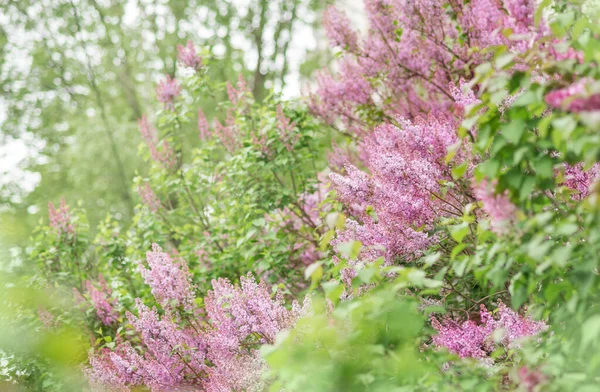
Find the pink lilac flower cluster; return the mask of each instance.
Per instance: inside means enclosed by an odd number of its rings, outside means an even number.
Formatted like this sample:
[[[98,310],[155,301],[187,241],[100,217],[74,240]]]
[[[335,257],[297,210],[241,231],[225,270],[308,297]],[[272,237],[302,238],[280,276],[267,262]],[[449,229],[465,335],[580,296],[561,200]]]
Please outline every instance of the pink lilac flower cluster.
[[[353,30],[351,26],[353,25],[344,12],[340,11],[333,6],[330,6],[325,12],[323,16],[323,25],[327,34],[327,35],[334,46],[338,46],[351,52],[358,52],[358,39],[356,31]]]
[[[479,359],[487,362],[491,361],[489,354],[499,347],[511,348],[519,346],[519,340],[528,337],[536,335],[544,331],[548,328],[545,322],[532,320],[521,316],[499,301],[496,319],[482,304],[480,311],[480,322],[469,320],[460,322],[447,318],[440,321],[436,317],[431,318],[432,325],[439,333],[433,337],[433,344],[439,348],[443,347],[463,358],[469,357]]]
[[[528,368],[527,366],[524,366],[519,369],[518,373],[520,381],[520,385],[524,387],[528,392],[532,392],[535,391],[537,386],[542,385],[548,381],[548,377],[538,370]]]
[[[53,314],[49,312],[46,308],[39,306],[38,305],[37,312],[38,316],[40,320],[44,326],[44,328],[49,329],[53,328],[55,326],[57,321]]]
[[[566,87],[552,91],[545,96],[545,100],[548,105],[554,108],[561,108],[571,112],[581,112],[600,111],[600,92],[589,92],[589,87],[594,85],[593,80],[587,78],[583,78]]]
[[[213,136],[215,136],[230,153],[233,153],[240,145],[238,130],[234,114],[234,110],[230,108],[227,112],[224,125],[217,118],[213,118],[212,125],[213,131],[204,113],[201,109],[198,109],[198,124],[199,136],[201,140],[206,140]],[[233,92],[228,93],[237,101],[237,96],[234,88]]]
[[[468,187],[443,187],[442,184],[454,182],[451,166],[463,162],[467,164],[465,178],[471,178],[476,163],[467,144],[456,151],[452,165],[445,161],[449,150],[460,142],[457,132],[467,108],[479,102],[474,93],[467,85],[467,68],[488,60],[484,52],[469,50],[474,46],[480,48],[503,44],[513,51],[523,51],[543,34],[543,27],[535,28],[533,21],[534,0],[478,0],[453,2],[448,8],[446,1],[366,0],[365,7],[369,23],[369,31],[356,45],[345,16],[331,8],[326,14],[326,30],[332,43],[347,49],[336,73],[322,72],[317,76],[317,88],[312,96],[310,107],[314,114],[333,126],[357,137],[359,164],[346,163],[339,169],[344,157],[337,153],[331,166],[340,170],[330,176],[338,196],[353,217],[332,242],[333,246],[353,240],[360,241],[363,246],[358,260],[351,262],[343,273],[348,283],[353,276],[356,265],[383,257],[386,264],[417,257],[437,239],[428,234],[440,218],[462,215],[465,204],[475,201]],[[366,106],[381,113],[381,124],[373,129],[361,116]],[[500,31],[509,27],[522,36],[507,39]],[[458,30],[465,35],[464,40],[458,38]]]
[[[254,147],[258,149],[263,157],[270,160],[274,157],[274,152],[270,145],[269,146],[268,140],[267,133],[260,129],[254,129],[251,136]]]
[[[289,232],[301,233],[304,229],[309,228],[309,233],[322,225],[321,213],[325,213],[330,209],[329,205],[323,203],[325,200],[330,190],[330,182],[328,177],[323,171],[317,174],[318,181],[313,192],[304,192],[298,196],[297,205],[291,208],[287,207],[277,211],[273,214],[265,214],[265,219],[270,222],[274,223],[275,230],[285,230]],[[322,252],[318,250],[318,243],[316,239],[311,239],[310,234],[298,235],[298,242],[292,245],[292,250],[297,256],[293,258],[293,261],[298,261],[303,265],[309,265],[325,256]]]
[[[449,90],[455,102],[455,110],[456,108],[460,117],[464,116],[465,110],[471,106],[479,105],[481,102],[475,95],[473,91],[467,85],[464,79],[460,79],[459,83],[458,85],[450,84],[449,86]]]
[[[365,0],[365,7],[369,23],[369,31],[360,41],[343,13],[332,8],[327,11],[324,18],[325,28],[331,43],[345,49],[345,55],[341,61],[335,76],[325,70],[317,76],[317,89],[312,95],[311,110],[328,123],[343,127],[347,132],[361,134],[365,125],[359,114],[363,104],[375,105],[373,97],[377,96],[376,107],[388,117],[402,116],[411,120],[426,113],[446,113],[454,100],[447,86],[456,82],[459,77],[472,74],[464,70],[474,67],[487,59],[483,52],[469,48],[477,47],[482,49],[493,45],[504,44],[511,50],[520,51],[527,49],[543,34],[543,24],[537,29],[533,22],[534,0],[485,0],[455,1],[449,4],[442,0]],[[500,32],[509,27],[520,36],[509,39]],[[459,39],[459,30],[464,36]]]
[[[175,262],[168,254],[163,252],[160,246],[153,244],[152,251],[146,253],[146,260],[149,268],[146,268],[141,262],[138,266],[139,270],[145,281],[151,288],[153,295],[162,306],[166,309],[181,306],[187,310],[191,310],[195,296],[193,292],[193,286],[191,282],[192,274],[188,271],[187,264],[183,261]]]
[[[160,200],[153,191],[149,183],[145,183],[138,187],[138,193],[144,205],[146,205],[152,212],[156,212],[160,209],[161,205],[161,201]]]
[[[534,16],[536,8],[536,2],[529,0],[512,0],[505,3],[512,20],[511,27],[513,27],[517,33],[525,33],[534,27]]]
[[[548,45],[548,52],[558,61],[562,61],[572,59],[576,60],[580,65],[584,60],[584,53],[575,49],[569,45],[565,50],[561,50],[560,46],[567,44],[560,40],[556,39]]]
[[[211,135],[210,129],[210,125],[204,113],[201,108],[200,109],[199,107],[197,116],[198,120],[198,124],[199,136],[201,140],[207,140]]]
[[[173,168],[176,164],[176,157],[174,151],[166,140],[163,140],[161,144],[162,146],[161,150],[158,149],[159,142],[157,133],[150,123],[144,114],[138,122],[138,128],[143,139],[146,143],[150,151],[151,157],[154,161],[161,164],[168,169]]]
[[[286,309],[280,296],[273,299],[266,284],[258,283],[250,276],[241,278],[241,286],[235,286],[225,279],[213,280],[213,290],[208,293],[205,302],[207,323],[200,323],[198,318],[182,318],[169,310],[161,317],[155,309],[150,309],[137,299],[137,316],[128,313],[127,318],[141,342],[138,346],[119,338],[114,350],[104,349],[90,357],[90,366],[86,372],[92,390],[102,391],[109,390],[127,391],[137,386],[145,386],[153,392],[179,390],[202,390],[214,392],[231,391],[263,391],[266,386],[264,375],[266,365],[260,357],[258,349],[262,343],[273,343],[276,335],[282,329],[292,327],[297,319],[307,309],[295,303],[291,311]]]
[[[115,309],[116,301],[110,298],[112,292],[101,275],[99,277],[99,282],[100,288],[98,288],[89,280],[84,283],[87,293],[99,319],[101,320],[103,324],[108,326],[115,324],[118,320],[119,315]]]
[[[282,105],[277,105],[276,109],[277,127],[279,131],[282,140],[287,150],[291,152],[293,148],[299,137],[299,134],[294,134],[294,128],[296,124],[286,117],[281,106]]]
[[[48,202],[49,223],[50,227],[54,228],[60,235],[74,234],[75,230],[73,225],[71,222],[71,215],[69,211],[69,208],[64,197],[61,198],[59,209],[58,207],[57,209],[52,202]]]
[[[210,321],[210,326],[205,337],[210,348],[206,358],[216,365],[207,371],[212,385],[209,391],[244,390],[261,391],[266,387],[265,382],[256,377],[248,377],[253,374],[260,375],[265,365],[260,359],[256,350],[251,350],[245,358],[247,363],[239,357],[239,351],[248,341],[260,344],[273,343],[277,333],[283,329],[292,327],[300,314],[299,308],[295,304],[295,310],[290,311],[285,308],[280,294],[273,300],[267,286],[261,283],[256,283],[252,276],[247,277],[242,277],[240,286],[235,286],[225,279],[212,280],[213,289],[205,299],[207,317]]]
[[[178,60],[186,67],[190,68],[196,71],[202,68],[202,58],[197,54],[195,49],[194,44],[191,40],[188,40],[186,46],[178,45],[177,46],[178,55],[177,56]]]
[[[482,180],[481,182],[473,186],[473,192],[475,197],[482,202],[483,211],[490,217],[492,230],[498,234],[503,234],[507,232],[511,222],[515,220],[515,216],[517,209],[515,205],[510,200],[508,190],[507,190],[502,194],[495,194],[495,188],[496,182],[489,183],[488,181]]]
[[[175,111],[174,100],[179,96],[181,92],[181,88],[179,84],[175,78],[171,78],[171,75],[166,75],[166,79],[159,83],[156,89],[156,95],[159,102],[163,103],[166,110]]]
[[[230,101],[233,105],[237,105],[240,102],[242,102],[243,98],[248,95],[250,91],[245,80],[241,74],[238,75],[238,79],[236,87],[235,87],[228,81],[226,86],[227,90],[228,97]]]
[[[373,133],[365,138],[362,146],[363,158],[370,175],[349,164],[345,166],[346,175],[332,173],[330,177],[340,199],[358,220],[349,220],[346,230],[340,232],[333,245],[353,239],[360,241],[364,248],[363,261],[371,261],[383,256],[387,264],[393,263],[399,256],[410,258],[419,255],[421,250],[431,244],[432,238],[426,233],[436,219],[445,216],[462,214],[463,205],[468,198],[458,191],[450,190],[442,197],[440,180],[451,180],[450,166],[444,162],[448,147],[457,142],[458,138],[453,123],[442,118],[430,116],[426,119],[418,118],[413,122],[399,118],[400,127],[387,124],[377,127]],[[374,210],[375,214],[366,213],[367,206]],[[465,148],[459,155],[467,154]]]
[[[600,174],[600,164],[597,163],[587,170],[584,170],[584,163],[580,163],[573,165],[565,164],[564,171],[564,182],[561,184],[577,192],[571,195],[572,200],[582,200],[587,197],[590,192],[591,185],[597,180]]]
[[[240,145],[238,129],[234,115],[234,112],[228,108],[224,126],[217,118],[213,118],[213,127],[215,136],[219,139],[224,147],[231,153],[237,150]]]

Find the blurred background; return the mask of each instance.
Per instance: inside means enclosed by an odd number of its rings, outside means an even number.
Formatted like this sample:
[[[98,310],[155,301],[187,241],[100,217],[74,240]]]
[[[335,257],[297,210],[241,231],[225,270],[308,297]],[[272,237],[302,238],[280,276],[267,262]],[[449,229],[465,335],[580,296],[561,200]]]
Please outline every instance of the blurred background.
[[[334,1],[301,0],[0,0],[0,241],[0,249],[5,268],[19,262],[30,232],[47,213],[47,202],[57,202],[62,195],[73,206],[80,200],[87,211],[92,228],[109,213],[126,224],[133,214],[132,179],[136,173],[144,174],[145,169],[138,155],[138,148],[142,140],[137,129],[137,120],[145,113],[153,112],[156,82],[175,71],[176,45],[191,40],[198,46],[209,47],[213,55],[221,59],[221,67],[211,70],[211,77],[220,81],[235,80],[240,73],[249,81],[256,97],[264,97],[271,88],[289,98],[300,96],[314,71],[324,66],[332,66],[333,59],[321,27],[322,10]],[[362,23],[362,1],[344,0],[335,3],[349,14],[359,27]],[[219,115],[208,99],[203,109],[208,116]],[[188,138],[196,138],[196,129],[189,129]]]

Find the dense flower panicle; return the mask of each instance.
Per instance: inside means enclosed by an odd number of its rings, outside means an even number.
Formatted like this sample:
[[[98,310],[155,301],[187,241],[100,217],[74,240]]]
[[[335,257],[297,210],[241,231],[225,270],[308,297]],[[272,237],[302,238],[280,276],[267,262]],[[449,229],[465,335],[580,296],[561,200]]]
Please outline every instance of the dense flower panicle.
[[[162,317],[155,309],[150,309],[137,299],[138,316],[128,313],[127,317],[141,341],[141,354],[128,342],[118,339],[114,350],[104,349],[90,357],[90,367],[85,371],[93,390],[103,391],[107,389],[126,391],[135,386],[145,386],[154,392],[179,390],[234,391],[263,391],[267,386],[267,381],[263,376],[266,372],[266,365],[259,355],[260,344],[273,342],[276,334],[284,328],[292,327],[297,318],[305,314],[309,303],[305,301],[304,308],[294,302],[291,312],[285,308],[280,297],[271,299],[267,286],[257,282],[250,276],[241,279],[241,286],[235,286],[223,278],[213,282],[213,289],[206,298],[206,311],[209,324],[200,325],[197,320],[188,320],[186,324],[168,310]]]
[[[198,110],[198,124],[199,136],[201,140],[206,140],[211,136],[210,125],[204,113],[200,107]]]
[[[308,191],[299,195],[298,202],[295,206],[287,207],[265,215],[266,220],[273,223],[276,230],[285,230],[289,232],[301,233],[306,230],[310,233],[323,224],[321,217],[321,212],[325,213],[330,209],[330,205],[323,203],[327,196],[330,190],[330,184],[328,176],[325,172],[321,172],[317,174],[318,181],[313,192]],[[298,261],[303,265],[309,265],[325,256],[324,253],[318,250],[316,238],[312,241],[304,234],[299,234],[297,241],[292,247],[293,254],[292,261]]]
[[[158,136],[156,130],[152,126],[148,120],[147,116],[144,113],[138,121],[138,128],[142,137],[147,144],[156,144],[158,141]]]
[[[40,320],[46,329],[49,329],[53,327],[56,323],[55,317],[46,309],[40,306],[38,306],[37,311],[38,316]]]
[[[138,317],[127,312],[127,318],[138,334],[143,344],[145,354],[141,355],[128,342],[118,341],[116,348],[112,351],[105,349],[90,357],[90,367],[87,371],[87,377],[94,390],[103,391],[108,387],[112,390],[123,390],[128,391],[132,387],[144,385],[154,392],[165,392],[175,390],[197,389],[200,385],[200,380],[192,377],[203,373],[207,367],[204,361],[206,348],[200,336],[181,328],[169,318],[168,314],[160,318],[155,309],[150,309],[144,305],[137,298]]]
[[[261,152],[262,156],[270,160],[274,157],[273,149],[269,146],[268,142],[268,138],[266,133],[261,133],[259,129],[255,129],[252,133],[252,144]]]
[[[159,303],[165,308],[171,308],[172,305],[181,306],[188,310],[191,310],[194,299],[193,287],[191,281],[191,276],[186,263],[182,260],[176,262],[156,244],[152,244],[152,251],[146,253],[146,259],[149,269],[145,268],[140,262],[139,269],[145,281],[152,289],[152,293]]]
[[[161,142],[162,147],[161,162],[166,169],[172,169],[176,167],[177,163],[177,158],[176,154],[174,150],[166,139]]]
[[[224,126],[217,118],[213,118],[213,128],[216,136],[221,142],[224,147],[231,153],[232,153],[238,149],[240,143],[238,139],[238,129],[235,123],[235,119],[231,110],[228,110]]]
[[[358,42],[357,33],[351,28],[352,22],[347,17],[345,13],[338,10],[333,6],[330,6],[323,15],[323,25],[332,44],[346,49],[351,52],[356,52],[358,49]]]
[[[71,215],[69,211],[69,208],[64,197],[61,198],[59,209],[58,210],[52,202],[48,202],[49,223],[50,227],[54,228],[60,235],[65,234],[74,234],[75,230],[73,225],[71,222]]]
[[[344,166],[349,163],[352,163],[351,159],[352,155],[348,147],[338,145],[333,140],[331,148],[328,154],[328,158],[329,166],[333,171],[337,172],[341,172],[344,170]]]
[[[482,202],[482,207],[486,214],[490,217],[492,230],[498,234],[503,234],[507,232],[510,222],[514,221],[516,217],[515,215],[517,210],[516,206],[510,201],[508,190],[507,190],[502,194],[495,194],[495,186],[496,182],[489,183],[485,180],[482,180],[481,182],[473,186],[473,192],[475,197]]]
[[[543,373],[538,370],[530,369],[526,366],[524,366],[519,369],[518,374],[520,379],[520,383],[528,392],[532,392],[536,390],[536,386],[543,384],[547,381],[547,377]]]
[[[546,323],[542,321],[536,321],[522,317],[517,313],[503,303],[499,301],[498,306],[498,312],[499,318],[496,323],[496,329],[501,328],[504,332],[503,340],[501,341],[508,347],[518,347],[518,340],[525,337],[537,335],[539,333],[545,331],[548,327]]]
[[[369,31],[360,43],[343,13],[331,8],[327,11],[324,18],[325,28],[332,43],[345,49],[345,55],[335,76],[325,71],[318,75],[316,93],[312,94],[310,108],[313,113],[328,123],[341,126],[351,133],[365,132],[360,113],[363,105],[377,96],[377,109],[389,117],[400,115],[412,120],[424,113],[444,113],[453,103],[453,96],[446,86],[456,82],[459,77],[470,75],[464,70],[488,60],[483,51],[469,49],[475,47],[483,49],[490,46],[502,44],[514,51],[527,50],[535,40],[541,37],[543,30],[543,22],[539,28],[534,26],[533,13],[535,2],[531,0],[478,0],[453,2],[449,13],[446,1],[439,0],[415,1],[401,0],[365,0],[365,8],[369,23]],[[520,35],[509,39],[501,33],[504,28],[510,28]]]
[[[240,286],[235,286],[226,279],[212,280],[213,290],[209,292],[205,300],[207,314],[213,326],[218,330],[221,335],[225,334],[234,339],[244,339],[249,335],[254,333],[258,335],[260,340],[266,343],[273,342],[276,334],[283,328],[291,326],[294,319],[291,313],[285,309],[281,298],[271,299],[270,292],[266,285],[256,282],[250,273],[248,276],[240,278]]]
[[[536,4],[535,0],[506,0],[505,3],[512,19],[512,27],[515,27],[515,30],[520,33],[529,31],[534,25],[534,16],[536,8]]]
[[[386,263],[393,263],[398,256],[409,258],[418,256],[423,249],[431,244],[434,239],[426,233],[438,217],[462,214],[462,204],[467,198],[452,189],[442,198],[440,180],[452,180],[450,168],[445,161],[448,148],[458,140],[454,124],[441,118],[430,116],[427,120],[419,118],[413,121],[399,118],[400,128],[388,124],[377,127],[371,136],[366,137],[360,148],[370,175],[349,164],[345,166],[346,175],[332,173],[330,177],[340,199],[361,222],[352,221],[344,231],[338,233],[339,242],[349,241],[353,237],[371,250],[365,253],[364,261],[371,261],[384,256]],[[464,159],[468,151],[464,149],[459,154],[459,159]],[[365,213],[367,206],[371,207],[375,214]]]
[[[161,205],[161,201],[156,195],[148,183],[143,183],[145,184],[138,187],[138,193],[143,202],[152,212],[156,212],[160,209]]]
[[[303,244],[303,248],[302,252],[298,258],[303,265],[308,266],[321,259],[324,257],[324,253],[318,250],[318,249],[314,243],[310,242],[306,244]]]
[[[202,59],[196,52],[193,41],[188,40],[186,46],[177,45],[178,56],[177,57],[180,62],[186,67],[191,68],[195,70],[199,70],[202,66]]]
[[[171,320],[169,313],[165,314],[161,319],[155,309],[150,309],[137,298],[136,303],[138,311],[137,317],[128,312],[127,317],[129,321],[140,335],[147,351],[145,357],[147,370],[153,368],[156,363],[168,369],[168,373],[161,376],[166,378],[164,383],[173,386],[181,384],[184,380],[184,367],[192,368],[194,372],[200,373],[206,369],[205,360],[207,347],[202,337],[190,329],[183,329]]]
[[[571,165],[565,164],[564,173],[564,182],[560,184],[578,192],[570,196],[574,200],[581,200],[587,197],[590,191],[591,186],[598,178],[600,174],[600,164],[596,163],[589,170],[584,170],[584,163],[579,163],[575,165]]]
[[[354,212],[359,213],[365,209],[371,199],[372,189],[372,182],[368,175],[353,165],[347,163],[343,166],[347,175],[342,175],[338,173],[332,172],[329,176],[332,182],[333,188],[337,191],[339,199],[342,201]]]
[[[593,84],[593,80],[587,78],[583,78],[565,88],[559,89],[552,91],[545,96],[545,100],[548,105],[554,108],[561,108],[573,112],[577,112],[600,111],[600,93],[596,92],[594,93],[589,91],[588,86]]]
[[[463,78],[461,79],[458,85],[452,84],[449,85],[450,94],[451,94],[456,104],[462,111],[461,115],[464,115],[464,111],[469,107],[479,104],[481,101],[476,97],[474,93],[467,85]]]
[[[559,46],[567,44],[557,39],[549,44],[548,48],[548,52],[558,61],[562,61],[572,59],[576,60],[580,64],[584,62],[584,53],[573,48],[574,47],[569,46],[562,50]]]
[[[353,110],[356,105],[363,105],[369,103],[373,89],[371,85],[366,79],[359,64],[350,58],[344,58],[340,64],[340,72],[337,78],[323,71],[319,72],[316,76],[318,87],[316,92],[313,96],[313,101],[311,105],[313,112],[327,122],[331,124],[338,115],[342,115],[342,119],[351,122],[356,119]]]
[[[181,92],[181,88],[179,84],[175,78],[171,78],[171,75],[166,75],[166,79],[158,84],[156,90],[157,100],[164,104],[165,109],[172,111],[175,109],[174,104],[174,100],[179,96]]]
[[[237,105],[238,103],[242,101],[243,97],[251,93],[245,80],[240,73],[238,76],[238,81],[235,88],[228,80],[226,85],[228,97],[230,101],[233,105]]]
[[[239,356],[239,348],[250,338],[258,344],[273,343],[277,333],[283,329],[293,326],[298,316],[299,306],[295,306],[296,311],[288,311],[283,305],[282,299],[278,297],[273,300],[266,285],[256,282],[250,274],[246,277],[242,277],[240,286],[235,286],[225,279],[212,280],[213,290],[209,292],[205,300],[206,311],[212,325],[206,336],[209,347],[208,359],[217,366],[208,370],[209,376],[204,385],[207,391],[247,390],[260,392],[265,386],[260,376],[265,365],[258,353],[258,349],[250,350],[247,355]]]
[[[110,295],[110,291],[106,286],[101,284],[101,289],[96,288],[89,280],[85,282],[85,287],[98,317],[104,325],[112,325],[118,321],[118,312],[114,309],[115,301],[109,299]]]
[[[287,150],[291,152],[293,148],[299,137],[299,134],[294,134],[294,128],[296,124],[286,117],[281,106],[282,105],[277,105],[276,111],[277,123],[277,127],[283,142]]]
[[[208,377],[203,384],[203,387],[206,392],[221,392],[236,391],[261,392],[267,389],[269,384],[267,380],[259,376],[268,372],[267,364],[262,359],[257,351],[250,355],[245,355],[237,357],[231,357],[221,363],[217,367],[209,368],[207,371]]]
[[[157,133],[144,114],[138,122],[138,127],[141,135],[150,150],[151,158],[156,162],[160,163],[167,168],[173,168],[176,164],[176,158],[175,153],[166,139],[162,141],[162,148],[158,150],[159,142]]]
[[[136,385],[140,382],[131,382],[132,377],[127,377],[128,373],[125,366],[117,367],[115,363],[122,363],[117,358],[121,359],[117,354],[107,348],[98,353],[89,357],[89,361],[90,367],[86,368],[84,372],[92,392],[129,392],[129,385]],[[110,356],[115,357],[115,362]],[[132,369],[131,373],[135,373]]]
[[[463,358],[469,357],[480,359],[486,359],[493,346],[486,340],[490,333],[485,326],[477,325],[474,321],[468,320],[460,324],[451,320],[444,320],[441,324],[437,319],[432,318],[432,326],[437,330],[439,334],[433,337],[433,342],[438,348],[443,347]]]
[[[226,86],[228,97],[232,104],[237,104],[238,100],[238,93],[231,83],[232,82],[227,81]]]
[[[461,26],[468,26],[469,37],[475,45],[482,47],[505,43],[504,37],[500,34],[501,22],[505,20],[508,15],[498,6],[499,2],[495,0],[474,0],[467,6],[462,5],[462,11],[459,15]]]
[[[481,305],[480,314],[481,323],[477,323],[472,320],[467,320],[461,323],[447,318],[440,321],[432,316],[432,327],[438,331],[438,335],[433,336],[433,344],[439,348],[444,347],[461,358],[470,357],[480,359],[488,362],[492,359],[488,355],[500,345],[507,348],[518,347],[519,339],[536,335],[546,330],[548,326],[542,321],[535,321],[521,316],[499,301],[498,308],[498,319],[494,318],[484,305]],[[502,331],[501,338],[496,343],[491,335],[497,331]]]

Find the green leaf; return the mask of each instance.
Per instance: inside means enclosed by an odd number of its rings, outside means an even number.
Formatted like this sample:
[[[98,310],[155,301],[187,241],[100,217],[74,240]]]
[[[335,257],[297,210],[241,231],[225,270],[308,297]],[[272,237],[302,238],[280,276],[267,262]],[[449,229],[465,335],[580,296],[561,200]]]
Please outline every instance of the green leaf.
[[[462,241],[469,232],[469,227],[468,223],[464,222],[461,223],[461,224],[453,226],[450,228],[450,232],[451,236],[456,242],[461,243]]]
[[[509,287],[509,291],[511,295],[511,303],[513,308],[517,309],[524,304],[527,299],[527,289],[525,285],[524,285],[518,280],[513,279]]]
[[[338,244],[337,247],[338,251],[339,251],[350,260],[355,260],[358,256],[362,247],[362,243],[358,241],[349,241],[351,242],[346,242]]]
[[[536,171],[537,175],[543,178],[552,178],[554,174],[553,167],[553,162],[551,158],[547,156],[543,156],[535,161],[534,160],[533,166]]]
[[[577,21],[573,27],[572,30],[571,36],[574,41],[578,39],[585,29],[587,29],[588,25],[589,22],[587,18],[583,17],[582,17],[577,20]]]
[[[558,133],[561,137],[561,140],[566,140],[575,129],[577,125],[577,123],[575,119],[569,115],[562,117],[554,118],[551,123],[553,127]]]
[[[310,265],[305,269],[304,273],[305,279],[309,279],[310,278],[312,282],[314,282],[318,281],[322,278],[323,274],[323,270],[321,262],[315,262]]]
[[[579,226],[575,224],[571,223],[563,223],[557,227],[556,234],[560,235],[569,236],[573,235],[574,234],[579,230]]]
[[[484,162],[477,166],[477,171],[480,175],[480,177],[485,177],[492,178],[496,177],[497,174],[500,167],[500,163],[495,160],[491,159]]]
[[[454,260],[458,254],[459,254],[469,245],[462,243],[460,243],[454,247],[451,253],[451,260]]]
[[[503,54],[497,57],[495,61],[498,68],[504,68],[508,65],[512,64],[513,61],[516,56],[515,54],[511,53],[503,53]]]
[[[520,187],[519,192],[519,200],[521,201],[525,201],[529,196],[533,190],[537,181],[535,177],[531,176],[526,176],[523,181]]]
[[[596,341],[600,332],[600,314],[596,314],[587,319],[583,324],[581,328],[582,332],[581,347],[583,349],[591,343]]]
[[[448,163],[452,160],[458,150],[462,144],[462,142],[460,139],[459,141],[449,146],[447,150],[448,152],[445,158],[445,162]]]
[[[460,165],[453,168],[452,168],[451,172],[453,179],[457,180],[463,177],[465,173],[468,166],[468,162],[466,161],[461,164]]]
[[[334,237],[335,235],[335,230],[331,229],[333,230],[329,230],[321,237],[320,242],[320,249],[324,251],[325,250],[326,250],[329,245],[329,244]]]
[[[502,135],[507,139],[514,144],[518,144],[526,129],[525,122],[522,120],[514,120],[501,128]]]
[[[259,218],[252,221],[252,224],[256,226],[261,227],[265,226],[266,221],[265,220],[264,218]]]
[[[519,164],[524,157],[529,151],[529,147],[528,146],[524,146],[519,148],[513,153],[513,164],[515,165]]]
[[[336,304],[339,300],[345,288],[344,285],[336,281],[328,281],[330,282],[325,282],[321,285],[328,299]]]

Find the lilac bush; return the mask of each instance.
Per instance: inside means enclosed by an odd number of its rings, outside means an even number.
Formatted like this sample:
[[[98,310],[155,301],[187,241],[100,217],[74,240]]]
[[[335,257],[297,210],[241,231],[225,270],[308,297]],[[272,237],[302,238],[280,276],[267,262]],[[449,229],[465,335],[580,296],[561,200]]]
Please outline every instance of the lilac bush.
[[[261,344],[273,343],[278,332],[293,325],[303,310],[296,304],[293,311],[286,309],[281,296],[272,298],[266,285],[256,282],[252,276],[242,277],[239,287],[224,279],[212,280],[213,290],[207,293],[204,310],[197,307],[185,262],[173,260],[156,245],[147,253],[147,261],[151,270],[141,269],[142,274],[152,289],[153,294],[164,310],[160,315],[157,309],[146,306],[140,298],[136,299],[137,315],[127,312],[127,319],[134,333],[118,336],[117,345],[112,349],[105,348],[90,356],[90,366],[86,371],[91,385],[98,390],[127,390],[137,385],[143,385],[154,391],[166,391],[190,388],[201,388],[208,391],[243,390],[260,391],[265,388],[267,381],[264,377],[266,365],[257,352]]]
[[[124,229],[109,218],[102,226],[94,247],[100,263],[91,258],[79,210],[50,206],[49,246],[42,241],[34,253],[51,283],[65,276],[86,319],[92,342],[86,376],[93,390],[304,391],[473,390],[593,390],[599,369],[598,260],[598,163],[600,159],[597,72],[600,33],[594,8],[559,0],[549,5],[526,0],[421,1],[365,0],[366,33],[355,31],[346,14],[331,6],[324,14],[323,27],[338,56],[338,66],[318,72],[307,106],[270,94],[260,103],[252,96],[251,77],[215,86],[205,72],[215,64],[209,50],[199,50],[192,41],[178,48],[178,61],[188,76],[170,74],[157,86],[158,114],[140,118],[141,151],[149,169],[135,180],[140,200],[132,227]],[[36,312],[39,323],[53,326],[46,309]],[[200,103],[214,99],[217,113],[205,112]],[[184,132],[192,128],[194,145]]]

